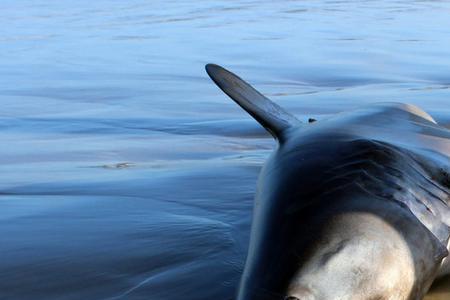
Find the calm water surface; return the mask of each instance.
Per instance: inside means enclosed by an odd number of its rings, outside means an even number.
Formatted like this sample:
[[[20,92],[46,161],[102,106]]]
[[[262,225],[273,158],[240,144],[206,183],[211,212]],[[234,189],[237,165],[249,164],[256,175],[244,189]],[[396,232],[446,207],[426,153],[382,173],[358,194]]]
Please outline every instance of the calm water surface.
[[[0,37],[0,299],[148,299],[157,300],[186,299],[233,299],[246,254],[253,196],[257,174],[274,143],[255,122],[212,84],[203,69],[205,63],[214,62],[230,68],[303,120],[309,117],[318,118],[367,103],[382,101],[401,101],[419,105],[444,124],[450,125],[450,3],[437,1],[42,1],[3,0],[1,4]]]

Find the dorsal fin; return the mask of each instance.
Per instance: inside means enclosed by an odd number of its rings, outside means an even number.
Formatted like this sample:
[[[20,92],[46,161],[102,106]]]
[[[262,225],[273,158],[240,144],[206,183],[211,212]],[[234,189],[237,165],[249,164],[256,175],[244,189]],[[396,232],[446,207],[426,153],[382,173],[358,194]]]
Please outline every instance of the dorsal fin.
[[[206,64],[206,71],[213,81],[230,97],[262,125],[275,139],[280,140],[282,139],[282,132],[287,128],[299,126],[301,123],[298,119],[264,96],[236,75],[217,65],[213,64]]]

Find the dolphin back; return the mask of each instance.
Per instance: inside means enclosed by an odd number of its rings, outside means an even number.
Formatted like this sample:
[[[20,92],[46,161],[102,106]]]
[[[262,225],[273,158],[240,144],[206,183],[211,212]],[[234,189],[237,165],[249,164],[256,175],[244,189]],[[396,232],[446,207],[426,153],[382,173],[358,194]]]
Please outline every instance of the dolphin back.
[[[300,126],[301,122],[295,117],[267,98],[243,80],[236,75],[225,69],[215,64],[206,64],[206,71],[211,78],[219,87],[225,93],[254,118],[277,140],[282,140],[284,131],[289,128]]]

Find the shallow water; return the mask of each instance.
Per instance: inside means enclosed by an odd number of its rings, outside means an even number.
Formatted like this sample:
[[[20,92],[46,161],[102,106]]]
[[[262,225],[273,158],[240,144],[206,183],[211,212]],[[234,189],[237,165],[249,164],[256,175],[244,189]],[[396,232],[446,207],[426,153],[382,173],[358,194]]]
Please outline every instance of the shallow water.
[[[397,101],[418,104],[443,124],[450,125],[450,3],[445,1],[173,1],[19,1],[5,0],[1,2],[0,37],[0,140],[0,299],[233,299],[246,253],[253,195],[258,171],[275,144],[260,127],[215,87],[204,72],[204,63],[214,62],[230,68],[303,120],[312,117],[318,118],[363,104],[381,101]]]

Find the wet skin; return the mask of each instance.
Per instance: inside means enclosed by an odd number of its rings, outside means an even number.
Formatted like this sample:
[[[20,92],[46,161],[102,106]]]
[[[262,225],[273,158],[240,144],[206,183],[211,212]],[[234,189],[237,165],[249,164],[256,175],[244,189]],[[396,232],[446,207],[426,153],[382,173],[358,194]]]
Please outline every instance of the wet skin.
[[[364,107],[309,124],[302,124],[275,104],[257,92],[235,75],[217,66],[206,67],[209,74],[219,87],[264,126],[278,141],[278,146],[263,168],[258,181],[249,251],[238,294],[238,300],[287,299],[422,299],[435,278],[449,273],[448,250],[450,215],[450,132],[436,123],[431,116],[414,106],[397,103],[384,103]]]
[[[429,177],[416,160],[401,149],[384,143],[347,136],[330,140],[331,136],[325,135],[312,142],[309,135],[303,144],[282,145],[275,152],[262,170],[258,185],[250,250],[240,289],[239,299],[266,299],[282,299],[287,295],[302,299],[369,299],[402,291],[398,297],[385,299],[413,299],[427,290],[432,278],[436,277],[441,261],[448,252],[436,236],[444,237],[442,232],[445,225],[438,220],[434,223],[436,235],[432,234],[412,212],[407,205],[416,205],[413,209],[427,218],[435,218],[416,195],[411,194],[411,187],[418,186],[431,191],[437,188],[425,178]],[[382,277],[389,278],[387,283]],[[393,284],[395,277],[399,281]]]

